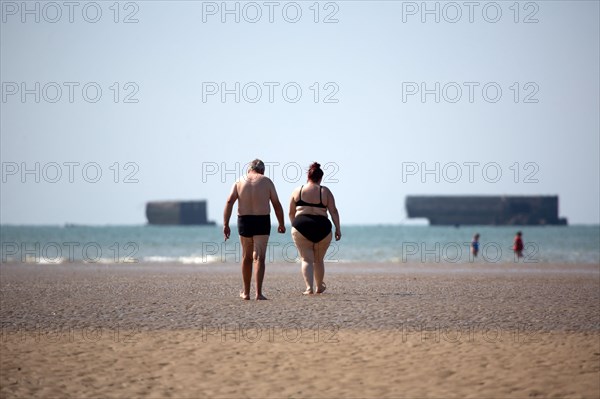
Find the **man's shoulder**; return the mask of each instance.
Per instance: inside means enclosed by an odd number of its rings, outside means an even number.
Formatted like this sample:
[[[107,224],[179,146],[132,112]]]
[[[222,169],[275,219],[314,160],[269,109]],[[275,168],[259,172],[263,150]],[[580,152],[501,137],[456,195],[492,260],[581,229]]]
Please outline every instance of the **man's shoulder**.
[[[260,179],[260,182],[263,184],[273,185],[273,183],[271,179],[269,177],[262,175]]]
[[[267,177],[263,175],[257,178],[249,179],[242,177],[235,182],[235,183],[238,187],[242,187],[249,184],[256,186],[263,186],[274,187],[274,185],[272,181]]]

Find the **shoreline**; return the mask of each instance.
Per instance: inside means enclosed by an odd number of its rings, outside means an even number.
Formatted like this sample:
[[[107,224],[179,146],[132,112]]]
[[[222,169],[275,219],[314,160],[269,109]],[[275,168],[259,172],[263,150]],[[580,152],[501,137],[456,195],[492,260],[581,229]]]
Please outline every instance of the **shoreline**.
[[[435,275],[451,277],[457,275],[506,278],[519,275],[552,278],[584,276],[594,277],[600,281],[600,264],[576,263],[473,263],[371,262],[325,262],[325,275],[334,276],[361,275],[368,279],[369,276],[376,277],[391,276],[395,278],[404,276],[408,278],[413,275]],[[198,275],[203,276],[207,274],[224,275],[241,278],[239,263],[218,263],[186,264],[175,262],[75,262],[62,263],[0,263],[0,276],[27,280],[37,274],[52,280],[55,271],[59,279],[63,274],[84,275],[91,273],[100,276],[107,277],[106,273],[131,278],[145,278],[150,273],[162,275]],[[303,284],[300,262],[266,262],[265,283],[267,291],[271,286],[269,277],[275,277],[277,283],[282,276],[296,275],[296,283]]]
[[[573,272],[581,271],[600,274],[600,264],[594,263],[541,262],[528,262],[524,261],[516,262],[457,262],[453,263],[444,261],[436,262],[406,261],[341,261],[337,260],[331,261],[325,260],[325,268],[335,268],[338,272],[351,271],[361,268],[368,272],[382,273],[395,272],[399,270],[411,271],[426,270],[445,272],[452,270],[464,270],[468,270],[477,272],[500,271],[512,268],[516,271],[529,271],[534,272],[541,271],[558,272],[556,271]],[[240,266],[240,262],[229,262],[216,261],[193,263],[184,263],[173,261],[146,261],[142,260],[133,262],[116,262],[112,260],[93,262],[87,262],[79,260],[67,261],[61,262],[22,262],[18,261],[0,262],[0,271],[4,268],[21,267],[72,267],[77,268],[84,267],[111,267],[124,269],[141,267],[146,269],[155,268],[163,271],[175,268],[200,271],[205,270],[216,271],[220,269],[230,271],[234,268]],[[300,270],[300,261],[266,261],[266,268],[281,268],[277,270],[285,270],[296,267]]]

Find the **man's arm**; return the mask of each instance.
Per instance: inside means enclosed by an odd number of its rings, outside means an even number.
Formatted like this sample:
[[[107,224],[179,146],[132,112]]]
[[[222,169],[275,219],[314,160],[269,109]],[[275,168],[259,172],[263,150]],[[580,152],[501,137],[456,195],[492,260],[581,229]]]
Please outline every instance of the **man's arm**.
[[[274,185],[271,180],[270,196],[270,200],[273,206],[279,224],[278,229],[278,233],[285,233],[286,230],[285,227],[284,215],[282,206],[280,202]]]
[[[233,208],[234,203],[237,201],[238,197],[237,186],[237,181],[233,186],[231,191],[227,199],[224,211],[223,220],[223,230],[225,241],[230,237],[230,230],[229,223]]]

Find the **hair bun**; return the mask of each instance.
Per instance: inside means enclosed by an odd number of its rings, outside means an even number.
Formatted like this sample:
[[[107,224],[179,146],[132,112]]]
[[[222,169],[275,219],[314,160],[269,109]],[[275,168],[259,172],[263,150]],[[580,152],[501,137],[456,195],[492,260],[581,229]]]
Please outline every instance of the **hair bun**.
[[[316,183],[320,183],[324,173],[322,169],[320,167],[321,165],[317,162],[313,162],[310,167],[308,171],[308,179]]]

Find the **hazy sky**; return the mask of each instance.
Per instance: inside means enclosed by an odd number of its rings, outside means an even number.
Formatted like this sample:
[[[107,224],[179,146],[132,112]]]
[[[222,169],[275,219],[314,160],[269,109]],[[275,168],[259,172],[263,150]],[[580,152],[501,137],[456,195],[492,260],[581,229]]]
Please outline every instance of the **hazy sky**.
[[[406,223],[404,197],[413,194],[560,195],[560,215],[573,223],[600,223],[599,1],[482,2],[427,2],[425,13],[421,2],[380,1],[292,2],[228,2],[223,14],[223,2],[179,1],[95,2],[55,3],[2,1],[1,43],[1,224],[143,224],[146,200],[208,199],[209,218],[221,223],[224,200],[243,164],[258,156],[266,162],[285,207],[292,189],[306,179],[297,173],[316,160],[327,166],[325,182],[336,196],[343,223]]]

